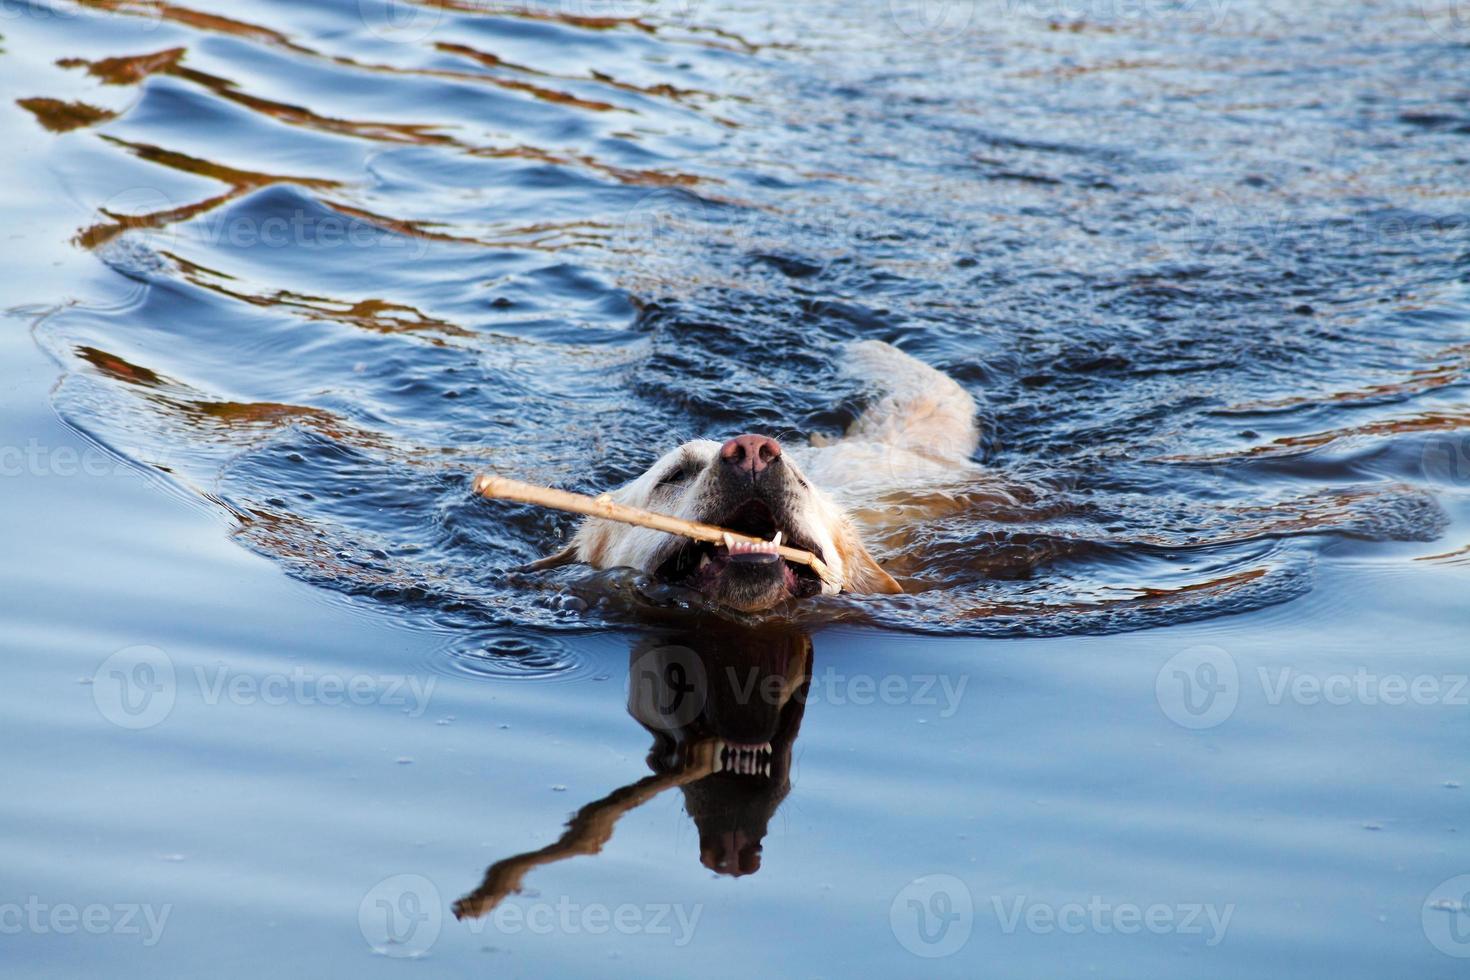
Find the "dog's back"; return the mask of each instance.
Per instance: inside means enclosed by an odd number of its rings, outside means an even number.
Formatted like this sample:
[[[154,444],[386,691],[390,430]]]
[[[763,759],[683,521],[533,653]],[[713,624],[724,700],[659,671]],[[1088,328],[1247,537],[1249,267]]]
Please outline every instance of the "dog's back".
[[[846,432],[846,439],[880,443],[891,447],[966,462],[978,448],[979,434],[975,419],[976,406],[972,397],[949,376],[882,341],[860,341],[849,346],[843,367],[846,373],[878,386],[883,395],[855,420]]]
[[[950,377],[885,342],[859,341],[846,349],[843,372],[871,384],[879,395],[852,423],[840,441],[813,439],[813,447],[803,453],[804,465],[813,477],[849,507],[888,488],[922,489],[938,480],[943,483],[975,465],[970,461],[979,444],[975,402],[968,392]]]

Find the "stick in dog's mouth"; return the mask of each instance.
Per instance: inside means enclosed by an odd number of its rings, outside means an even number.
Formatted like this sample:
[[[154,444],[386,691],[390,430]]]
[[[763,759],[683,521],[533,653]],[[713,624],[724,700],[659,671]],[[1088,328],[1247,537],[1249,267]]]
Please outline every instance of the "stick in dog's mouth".
[[[657,530],[725,548],[724,557],[731,561],[752,562],[770,561],[777,558],[808,567],[822,581],[840,588],[841,584],[821,558],[810,551],[782,545],[782,532],[776,528],[772,538],[768,540],[713,525],[697,523],[616,503],[606,494],[595,497],[529,484],[512,479],[481,474],[474,479],[473,490],[485,498],[513,500]]]
[[[767,502],[754,497],[723,515],[715,526],[727,528],[720,544],[692,539],[666,554],[653,572],[660,581],[683,584],[707,595],[720,595],[722,604],[743,609],[742,599],[751,608],[767,608],[766,600],[778,586],[791,598],[807,598],[823,592],[823,579],[813,566],[785,559],[785,548],[823,558],[816,546],[782,529]]]

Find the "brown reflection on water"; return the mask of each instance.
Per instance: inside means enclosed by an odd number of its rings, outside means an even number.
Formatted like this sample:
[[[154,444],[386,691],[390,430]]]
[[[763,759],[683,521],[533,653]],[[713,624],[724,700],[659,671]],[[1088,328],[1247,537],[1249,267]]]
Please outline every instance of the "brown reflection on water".
[[[380,436],[349,422],[335,413],[320,408],[274,402],[242,402],[207,398],[190,386],[140,365],[133,364],[116,355],[91,346],[77,346],[74,353],[105,376],[129,384],[162,415],[194,430],[215,430],[213,438],[223,442],[237,442],[240,434],[296,426],[301,426],[343,443],[365,447],[388,448]]]
[[[453,138],[434,131],[437,127],[427,124],[398,123],[379,121],[358,121],[324,116],[302,107],[270,100],[240,91],[235,82],[176,64],[168,69],[169,73],[200,85],[222,98],[291,125],[299,125],[318,131],[335,133],[379,141],[418,144],[456,144]]]
[[[1255,446],[1243,451],[1230,451],[1213,454],[1185,454],[1160,457],[1159,462],[1198,465],[1252,458],[1280,458],[1293,456],[1343,440],[1362,437],[1376,438],[1402,434],[1448,431],[1470,428],[1470,412],[1449,412],[1436,411],[1416,413],[1405,417],[1377,420],[1359,425],[1305,434],[1282,436],[1265,445]]]
[[[488,158],[514,158],[532,160],[559,166],[571,166],[579,164],[589,169],[611,176],[620,183],[637,186],[659,186],[686,187],[695,185],[710,179],[679,172],[629,169],[605,164],[586,154],[568,155],[522,145],[509,148],[483,148],[470,151],[473,156]]]
[[[479,74],[421,67],[407,67],[363,62],[347,56],[325,54],[295,42],[282,32],[256,24],[205,13],[172,4],[124,0],[79,0],[82,4],[121,14],[151,15],[202,31],[228,34],[283,47],[294,52],[361,71],[441,78],[493,85],[525,93],[539,99],[597,111],[632,110],[517,81]],[[491,7],[481,3],[457,4],[443,0],[436,4],[424,4],[476,15],[557,22],[588,30],[610,30],[631,28],[650,35],[658,32],[656,25],[638,18],[588,17],[552,11]],[[561,78],[568,81],[589,81],[652,97],[664,97],[688,104],[688,96],[699,95],[712,102],[716,96],[693,89],[678,89],[667,85],[642,87],[618,81],[602,72],[590,71],[587,79],[576,79],[506,62],[496,56],[462,44],[436,43],[437,50],[469,57],[486,68],[505,68],[549,78]],[[108,65],[108,79],[114,84],[125,84],[128,71],[166,70],[167,65],[151,69],[143,59],[157,56],[140,56],[136,59],[106,59],[130,64]],[[691,32],[705,31],[735,44],[740,51],[753,52],[761,47],[733,34],[713,28],[690,27]],[[728,49],[726,44],[709,46]]]
[[[621,81],[604,72],[589,68],[586,78],[553,73],[506,61],[497,55],[463,43],[437,42],[434,47],[441,52],[467,58],[484,68],[495,70],[508,70],[537,77],[567,81],[592,81],[617,90],[655,98],[663,98],[694,107],[701,103],[713,102],[717,98],[714,94],[694,88],[680,88],[667,83],[643,86]],[[748,102],[748,97],[735,95],[723,97],[731,101]]]
[[[621,787],[577,810],[558,840],[544,847],[498,860],[487,869],[479,886],[453,905],[456,918],[478,918],[490,912],[509,895],[522,891],[531,871],[577,856],[595,856],[609,842],[620,818],[670,789],[679,789],[699,835],[698,864],[718,874],[736,877],[758,873],[770,821],[791,790],[792,750],[801,725],[812,674],[812,644],[808,634],[788,629],[746,631],[722,623],[718,629],[658,635],[636,643],[629,657],[628,712],[654,739],[646,760],[653,774]]]
[[[1347,404],[1405,397],[1447,387],[1457,382],[1470,373],[1470,345],[1461,344],[1449,347],[1435,355],[1434,360],[1448,360],[1448,363],[1411,370],[1405,380],[1371,385],[1340,392],[1291,396],[1274,399],[1237,403],[1222,411],[1228,413],[1248,413],[1279,411],[1309,405]]]
[[[98,248],[130,229],[157,229],[181,221],[186,221],[262,187],[280,183],[288,183],[319,189],[340,186],[337,182],[325,179],[281,176],[241,170],[148,144],[135,143],[104,134],[103,139],[112,144],[124,148],[138,158],[186,173],[211,178],[231,186],[231,191],[197,202],[135,215],[117,214],[100,208],[111,221],[82,229],[74,239],[77,244],[88,249]]]
[[[1040,620],[1044,618],[1070,614],[1084,615],[1095,614],[1102,605],[1118,611],[1168,608],[1172,606],[1191,606],[1206,597],[1224,597],[1265,579],[1272,570],[1264,567],[1255,567],[1201,581],[1167,588],[1150,586],[1100,586],[1098,600],[1058,603],[1040,602],[1028,604],[1000,601],[965,601],[963,607],[954,611],[959,619],[981,619],[998,616]],[[1121,597],[1107,593],[1123,593]]]
[[[111,13],[165,20],[201,30],[231,35],[278,45],[302,53],[313,53],[291,41],[287,35],[273,29],[211,13],[207,13],[156,0],[77,0],[79,5]]]
[[[434,124],[345,119],[244,92],[235,81],[184,66],[185,48],[177,47],[138,55],[100,59],[64,58],[57,63],[66,68],[81,68],[108,85],[132,85],[158,73],[169,75],[199,86],[218,97],[282,123],[322,132],[381,142],[448,147],[469,155],[492,159],[522,159],[570,168],[591,170],[624,185],[659,187],[692,187],[702,179],[684,172],[630,168],[608,164],[587,153],[564,152],[524,145],[506,147],[474,146],[443,132]],[[194,218],[262,187],[280,182],[317,190],[342,187],[341,182],[322,178],[252,172],[153,145],[106,136],[102,137],[151,163],[229,184],[232,190],[204,200],[129,216],[103,211],[111,220],[82,230],[75,240],[86,248],[98,248],[129,229],[155,229]],[[364,71],[449,78],[479,84],[492,84],[584,110],[609,111],[619,107],[530,84],[473,73],[362,64],[348,58],[327,57],[292,44],[293,50]],[[507,229],[499,236],[515,247],[552,250],[571,244],[599,241],[602,227],[593,221],[553,226],[542,223]],[[340,200],[322,202],[348,215],[413,238],[500,248],[503,242],[433,230],[428,223],[389,217]],[[59,131],[105,122],[116,114],[83,104],[38,97],[20,101],[48,128]],[[204,18],[204,27],[282,42],[281,34],[233,21]],[[495,57],[460,45],[456,50],[488,64],[500,64]],[[563,235],[575,225],[587,232],[568,241]],[[548,239],[543,233],[549,229],[560,233]]]
[[[148,54],[113,57],[91,61],[81,58],[64,58],[57,61],[58,66],[65,68],[85,68],[87,73],[102,80],[103,84],[123,86],[136,84],[153,74],[170,70],[176,67],[186,51],[182,46]]]
[[[537,10],[528,6],[472,0],[420,0],[422,6],[435,7],[461,13],[562,24],[580,29],[606,31],[631,30],[650,35],[658,35],[674,43],[692,41],[706,46],[752,53],[771,46],[757,44],[734,32],[710,25],[689,24],[681,28],[686,37],[672,36],[667,27],[648,18],[634,17],[596,16],[570,13],[553,9]],[[728,43],[716,44],[698,35],[708,35]]]
[[[133,385],[156,387],[166,384],[164,379],[151,369],[132,364],[117,356],[93,347],[79,346],[76,353],[85,361],[91,364],[107,377]]]
[[[1238,504],[1197,501],[1192,505],[1188,531],[1162,529],[1139,518],[1114,527],[1085,502],[1012,485],[917,498],[918,511],[890,525],[891,514],[858,513],[859,519],[875,528],[868,537],[874,553],[911,595],[939,604],[960,621],[1000,616],[1026,620],[1067,615],[1083,616],[1190,606],[1265,586],[1267,578],[1287,567],[1277,557],[1257,558],[1249,568],[1224,566],[1217,556],[1240,548],[1277,550],[1278,541],[1329,534],[1384,536],[1408,525],[1431,527],[1439,510],[1422,490],[1406,483],[1378,483],[1322,490],[1283,500]],[[1068,567],[1106,567],[1120,551],[1149,563],[1133,582],[1103,582],[1084,588],[1071,581],[1072,599],[1057,593],[1055,580],[1070,578]],[[1003,598],[969,594],[966,587],[978,581],[1005,583]]]
[[[468,339],[477,336],[474,332],[449,321],[427,315],[414,307],[376,298],[352,301],[298,293],[290,290],[277,290],[268,294],[254,294],[224,285],[232,277],[189,261],[172,252],[163,252],[178,264],[185,278],[202,289],[259,307],[284,309],[311,320],[329,321],[385,334],[426,334],[425,341],[436,346],[445,345],[445,337]]]
[[[60,133],[90,126],[116,118],[117,113],[79,101],[71,102],[43,97],[17,99],[17,104],[33,114],[46,130]]]
[[[212,178],[230,185],[230,191],[197,202],[138,214],[121,214],[102,209],[110,221],[82,229],[74,239],[81,247],[94,249],[106,244],[130,229],[157,229],[196,218],[261,188],[276,184],[288,184],[319,190],[342,188],[342,183],[330,179],[279,175],[242,170],[149,144],[135,143],[110,136],[102,136],[110,143],[123,147],[139,158],[190,174]],[[406,220],[376,213],[346,202],[322,199],[322,204],[346,216],[409,238],[489,248],[516,248],[554,251],[566,243],[549,243],[542,234],[549,230],[563,232],[573,227],[596,228],[604,226],[589,222],[554,225],[542,223],[504,229],[502,241],[457,235],[431,229],[431,223]],[[443,321],[432,321],[452,331]]]
[[[1460,548],[1449,552],[1426,556],[1421,556],[1415,559],[1417,561],[1430,562],[1442,564],[1465,565],[1470,565],[1470,543]]]

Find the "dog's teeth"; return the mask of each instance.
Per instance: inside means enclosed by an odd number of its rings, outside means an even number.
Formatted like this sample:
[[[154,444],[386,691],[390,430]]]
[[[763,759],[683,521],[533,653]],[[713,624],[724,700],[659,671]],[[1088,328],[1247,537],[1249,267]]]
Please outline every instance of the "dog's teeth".
[[[779,549],[783,538],[783,533],[778,530],[771,541],[770,544],[773,549]]]
[[[702,569],[711,562],[708,554],[701,554],[697,569]]]
[[[736,549],[736,542],[732,535],[728,532],[723,532],[722,536],[725,547],[732,552]]]

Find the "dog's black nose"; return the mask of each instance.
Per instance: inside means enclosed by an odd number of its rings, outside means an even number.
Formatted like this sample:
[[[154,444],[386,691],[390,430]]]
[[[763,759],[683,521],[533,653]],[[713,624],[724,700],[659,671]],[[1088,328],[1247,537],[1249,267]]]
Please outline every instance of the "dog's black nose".
[[[722,461],[738,471],[754,474],[759,474],[770,465],[780,459],[782,452],[780,445],[774,439],[752,434],[744,434],[736,437],[726,442],[721,448],[720,455]]]

